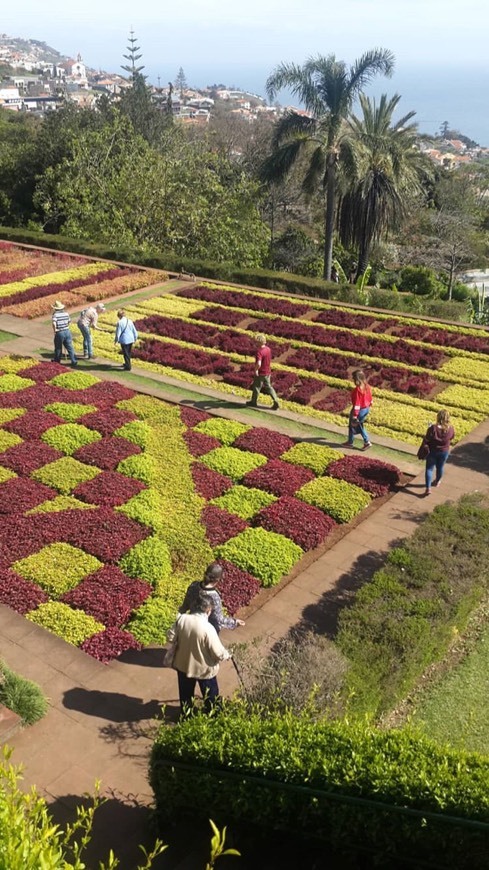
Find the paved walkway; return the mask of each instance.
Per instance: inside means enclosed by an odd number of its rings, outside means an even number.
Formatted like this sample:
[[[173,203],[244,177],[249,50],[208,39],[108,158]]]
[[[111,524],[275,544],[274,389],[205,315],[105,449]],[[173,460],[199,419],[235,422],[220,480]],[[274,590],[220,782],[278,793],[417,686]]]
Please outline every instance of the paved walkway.
[[[161,703],[166,705],[169,719],[178,709],[175,674],[160,667],[161,648],[151,648],[126,654],[106,667],[4,607],[0,607],[1,653],[11,668],[38,682],[50,700],[49,712],[40,723],[15,735],[13,761],[24,765],[25,785],[35,784],[50,804],[56,820],[69,820],[83,793],[93,791],[95,780],[100,780],[107,803],[100,809],[89,866],[95,866],[111,846],[121,859],[122,870],[131,870],[138,865],[137,843],[151,841],[146,828],[152,797],[147,779],[148,755]],[[436,504],[474,490],[489,492],[489,421],[484,422],[454,449],[442,486],[425,499],[422,468],[409,485],[374,511],[279,591],[266,596],[260,609],[247,616],[246,626],[234,634],[223,632],[224,644],[261,637],[270,642],[302,624],[334,635],[338,611],[355,588],[365,581],[382,562],[388,549],[414,530],[417,524]],[[236,675],[230,662],[221,668],[220,686],[227,695],[237,687]],[[180,865],[179,850],[172,849],[156,866],[174,868]],[[45,325],[30,324],[30,341],[45,342]],[[3,352],[12,352],[13,341],[1,346]],[[15,330],[1,317],[0,328]],[[15,318],[17,333],[24,326]],[[412,468],[412,457],[405,457]]]

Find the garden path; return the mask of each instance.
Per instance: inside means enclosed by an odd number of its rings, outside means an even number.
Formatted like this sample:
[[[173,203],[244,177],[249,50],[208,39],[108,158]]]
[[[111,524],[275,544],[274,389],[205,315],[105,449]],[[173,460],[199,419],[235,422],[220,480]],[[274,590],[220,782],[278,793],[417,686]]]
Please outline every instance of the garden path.
[[[95,866],[111,847],[121,859],[122,870],[137,867],[137,843],[151,841],[146,828],[152,796],[147,780],[148,756],[160,705],[167,704],[167,717],[175,716],[177,702],[176,681],[173,672],[161,669],[161,649],[156,647],[126,654],[116,661],[104,666],[5,607],[0,607],[1,654],[13,669],[38,682],[50,700],[49,712],[40,723],[15,735],[10,742],[14,749],[13,762],[23,764],[26,789],[34,783],[47,799],[57,820],[67,821],[84,792],[92,792],[98,778],[107,801],[99,812],[88,866]],[[395,458],[402,469],[418,475],[409,484],[354,528],[321,557],[296,576],[247,618],[246,626],[235,635],[223,632],[224,643],[262,638],[269,644],[298,624],[333,633],[338,612],[349,595],[382,562],[388,549],[413,531],[422,518],[439,503],[474,490],[489,491],[489,421],[485,421],[455,448],[442,486],[428,499],[423,498],[423,475],[413,458],[414,449],[403,444],[404,461]],[[192,389],[193,403],[212,405],[212,412],[250,422],[258,417],[259,424],[280,430],[287,424],[287,434],[305,435],[300,416],[287,413],[256,415],[231,403],[213,404],[223,397],[211,389]],[[28,322],[2,314],[0,328],[20,336],[2,345],[1,352],[40,355],[39,349],[51,347],[52,335],[46,320]],[[132,388],[175,401],[180,382],[142,372],[139,382],[135,366]],[[180,859],[188,849],[188,842],[160,859],[157,867],[191,867]],[[230,662],[221,668],[220,686],[227,696],[237,687],[237,677]],[[93,367],[97,375],[124,382],[126,377],[101,363]],[[316,430],[324,429],[324,439],[341,431],[314,421]],[[399,443],[377,438],[380,447],[399,449]]]

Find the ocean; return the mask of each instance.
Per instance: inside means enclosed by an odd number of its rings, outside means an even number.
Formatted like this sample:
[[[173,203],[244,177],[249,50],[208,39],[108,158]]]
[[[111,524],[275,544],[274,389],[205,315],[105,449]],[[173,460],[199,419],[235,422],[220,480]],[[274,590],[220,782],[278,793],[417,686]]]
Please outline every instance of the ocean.
[[[369,94],[377,97],[384,92],[390,95],[398,92],[402,98],[399,105],[399,116],[415,109],[420,132],[433,134],[439,131],[441,124],[447,120],[450,129],[458,130],[482,146],[489,147],[489,69],[482,66],[459,70],[452,67],[404,67],[398,64],[398,70],[391,79],[377,79],[373,85],[366,89]],[[265,82],[272,69],[268,67],[230,66],[226,64],[220,67],[217,63],[211,67],[183,65],[189,86],[202,87],[220,83],[246,90],[265,97]],[[145,70],[149,80],[155,85],[159,74],[162,86],[175,77],[178,71],[163,63],[161,69],[149,64]],[[291,95],[281,91],[277,99],[283,105],[298,104]]]

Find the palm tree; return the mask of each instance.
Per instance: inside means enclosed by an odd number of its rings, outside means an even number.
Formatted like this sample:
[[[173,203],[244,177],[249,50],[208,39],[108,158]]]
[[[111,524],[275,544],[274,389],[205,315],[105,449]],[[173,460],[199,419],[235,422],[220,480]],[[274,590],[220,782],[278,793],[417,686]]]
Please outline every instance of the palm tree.
[[[333,55],[309,58],[303,66],[285,63],[280,64],[267,79],[266,89],[271,100],[283,88],[287,88],[298,98],[305,108],[306,116],[293,111],[288,112],[277,122],[272,142],[273,151],[263,166],[262,177],[268,181],[282,180],[296,163],[298,157],[305,152],[309,159],[302,186],[305,193],[310,196],[321,185],[325,194],[325,223],[324,278],[329,280],[331,276],[333,237],[334,232],[339,144],[344,123],[359,92],[379,73],[391,76],[394,64],[393,53],[384,49],[374,49],[364,54],[349,67]]]
[[[376,102],[360,93],[360,106],[364,117],[351,116],[348,122],[348,131],[341,142],[341,163],[345,192],[340,196],[339,219],[339,232],[341,240],[346,246],[355,245],[358,249],[357,277],[363,274],[368,264],[371,246],[390,230],[397,228],[405,215],[409,203],[423,191],[422,180],[430,175],[431,169],[429,163],[416,147],[417,125],[408,123],[416,113],[412,110],[394,124],[391,119],[400,99],[398,94],[389,99],[384,93],[377,106]]]

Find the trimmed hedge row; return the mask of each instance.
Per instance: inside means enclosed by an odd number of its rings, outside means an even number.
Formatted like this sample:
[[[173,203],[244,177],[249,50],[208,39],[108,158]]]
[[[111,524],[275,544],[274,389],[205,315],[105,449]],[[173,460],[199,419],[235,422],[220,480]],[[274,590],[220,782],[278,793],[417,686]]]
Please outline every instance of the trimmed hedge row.
[[[489,501],[477,492],[463,497],[458,503],[438,505],[433,512],[400,547],[391,551],[384,567],[375,573],[372,580],[357,593],[352,607],[341,612],[336,642],[351,663],[347,679],[350,710],[376,715],[393,708],[415,685],[426,668],[445,654],[453,637],[465,624],[469,613],[477,605],[489,584]]]
[[[177,256],[171,251],[152,255],[136,250],[119,249],[59,235],[52,235],[20,228],[0,227],[0,238],[9,241],[36,245],[106,259],[175,272],[192,273],[201,277],[278,291],[283,291],[355,304],[363,304],[356,287],[349,284],[339,284],[305,276],[256,268],[245,268],[229,263],[216,263]],[[466,320],[467,311],[465,303],[445,302],[441,304],[439,300],[427,300],[422,302],[412,294],[401,294],[373,289],[370,305],[383,308],[411,310],[410,301],[415,300],[418,307],[422,304],[426,313],[455,320]]]
[[[436,867],[484,868],[489,844],[489,760],[473,754],[441,749],[424,737],[408,730],[381,732],[364,724],[312,720],[306,715],[257,711],[233,702],[217,717],[198,716],[182,720],[176,728],[161,727],[152,751],[150,766],[150,781],[155,794],[157,818],[163,824],[189,814],[193,821],[211,816],[218,823],[255,824],[265,829],[294,830],[299,836],[321,838],[335,848],[352,850],[356,847],[374,852],[380,859],[378,866],[398,867],[406,858],[435,862]],[[487,828],[479,830],[443,820],[443,816],[487,823]],[[333,799],[308,793],[309,788],[333,794]],[[431,812],[442,818],[441,822],[429,816]],[[421,811],[410,816],[409,810]]]

